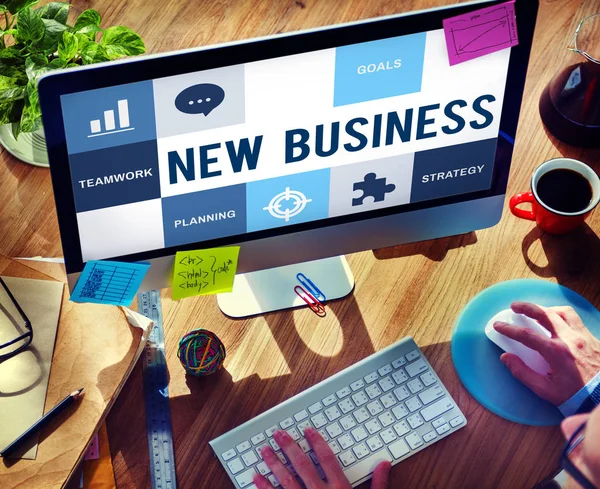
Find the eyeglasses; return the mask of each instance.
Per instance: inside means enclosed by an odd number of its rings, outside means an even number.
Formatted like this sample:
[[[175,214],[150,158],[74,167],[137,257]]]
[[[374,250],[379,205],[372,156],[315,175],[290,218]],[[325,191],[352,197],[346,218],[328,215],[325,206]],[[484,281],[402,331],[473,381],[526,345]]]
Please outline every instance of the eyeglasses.
[[[33,331],[31,323],[2,278],[0,276],[0,288],[10,300],[14,309],[19,317],[15,318],[16,315],[9,312],[9,304],[3,304],[0,299],[0,316],[3,314],[20,329],[26,331],[15,338],[7,342],[0,345],[0,362],[4,361],[17,355],[29,347],[33,339]],[[18,319],[20,319],[21,323],[15,324]]]
[[[572,435],[565,445],[561,455],[561,466],[583,489],[597,489],[595,485],[577,468],[570,458],[573,451],[580,445],[584,438],[585,434],[585,429],[586,423],[583,423]]]

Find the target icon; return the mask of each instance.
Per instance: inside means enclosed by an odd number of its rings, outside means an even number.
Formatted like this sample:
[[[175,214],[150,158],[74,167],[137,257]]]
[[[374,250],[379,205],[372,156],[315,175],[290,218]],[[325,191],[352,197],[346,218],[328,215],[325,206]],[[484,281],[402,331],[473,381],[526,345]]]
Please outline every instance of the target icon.
[[[284,219],[288,223],[290,218],[300,214],[305,208],[307,203],[312,201],[312,199],[307,199],[305,195],[299,191],[292,190],[288,187],[286,187],[285,191],[274,196],[271,200],[268,206],[263,208],[263,210],[268,210],[272,216],[278,219]],[[282,210],[282,205],[284,202],[287,203]]]

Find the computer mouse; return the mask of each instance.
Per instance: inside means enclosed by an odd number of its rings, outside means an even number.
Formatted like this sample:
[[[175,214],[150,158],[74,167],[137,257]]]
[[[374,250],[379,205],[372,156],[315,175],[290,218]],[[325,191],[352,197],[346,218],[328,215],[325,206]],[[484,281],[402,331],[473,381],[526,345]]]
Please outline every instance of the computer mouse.
[[[518,356],[525,364],[538,373],[544,375],[551,369],[548,362],[542,357],[540,353],[498,332],[493,328],[493,324],[498,321],[503,322],[536,330],[550,338],[552,334],[536,321],[522,314],[518,314],[509,309],[504,309],[490,319],[485,328],[485,333],[489,339],[507,353],[512,353]]]

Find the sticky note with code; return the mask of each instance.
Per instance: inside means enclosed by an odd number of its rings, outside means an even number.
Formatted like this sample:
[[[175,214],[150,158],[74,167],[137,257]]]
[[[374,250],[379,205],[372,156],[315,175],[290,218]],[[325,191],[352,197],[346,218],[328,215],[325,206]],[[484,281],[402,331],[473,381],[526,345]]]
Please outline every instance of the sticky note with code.
[[[473,11],[468,13],[443,20],[443,24],[449,60],[451,66],[517,45],[518,41],[514,0],[505,3]]]
[[[232,290],[234,278],[236,273],[240,246],[235,246],[210,249],[180,252],[176,252],[172,292],[172,299],[177,300],[192,296],[214,294],[228,292]]]
[[[133,300],[150,265],[146,263],[131,263],[108,261],[91,261],[87,262],[71,295],[70,301],[129,306]]]

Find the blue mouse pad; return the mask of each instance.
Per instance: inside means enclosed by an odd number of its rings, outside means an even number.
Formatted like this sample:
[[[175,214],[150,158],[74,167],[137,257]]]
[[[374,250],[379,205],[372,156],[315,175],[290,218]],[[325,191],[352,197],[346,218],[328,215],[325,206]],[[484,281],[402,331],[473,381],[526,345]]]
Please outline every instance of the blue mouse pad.
[[[553,405],[537,396],[519,381],[515,379],[499,358],[503,351],[488,339],[484,330],[487,323],[496,313],[504,309],[508,309],[513,301],[526,301],[545,306],[569,305],[574,308],[592,334],[600,338],[600,312],[588,301],[577,293],[566,287],[543,280],[531,279],[519,279],[499,283],[484,290],[470,301],[460,315],[454,327],[451,343],[452,358],[459,377],[465,387],[478,402],[497,415],[512,421],[535,426],[558,425],[563,418],[559,410]]]

